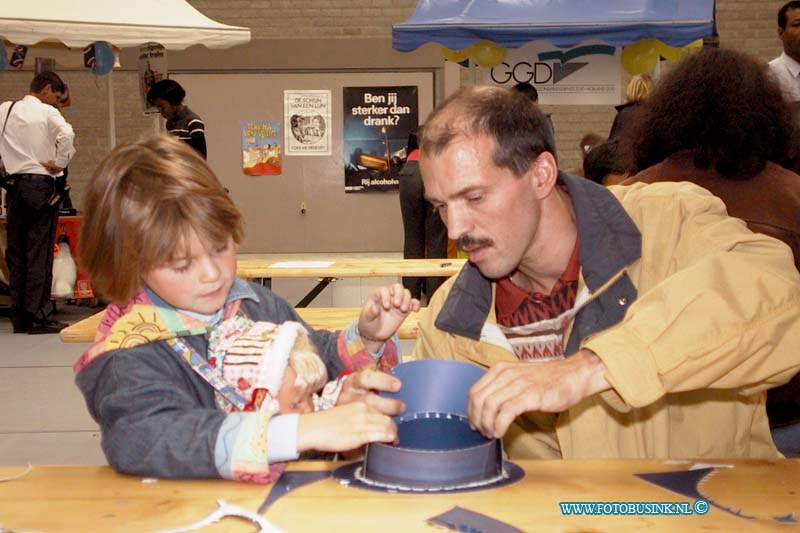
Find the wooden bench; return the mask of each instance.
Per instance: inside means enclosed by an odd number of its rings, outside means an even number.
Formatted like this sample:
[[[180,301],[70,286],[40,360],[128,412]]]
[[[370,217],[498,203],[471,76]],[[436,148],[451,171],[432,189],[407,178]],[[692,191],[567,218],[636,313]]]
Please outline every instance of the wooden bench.
[[[466,259],[394,259],[372,258],[343,258],[334,260],[300,261],[282,261],[255,259],[238,259],[237,264],[237,275],[242,278],[252,280],[270,288],[272,278],[318,278],[318,283],[294,306],[298,308],[307,307],[329,284],[339,278],[390,277],[410,276],[415,277],[449,277],[458,273],[465,264]]]
[[[351,307],[335,307],[331,308],[299,308],[295,310],[313,329],[338,330],[344,329],[351,321],[359,316],[361,308]],[[59,335],[62,342],[73,343],[87,343],[93,341],[98,326],[105,312],[104,310],[71,325],[61,331]],[[397,332],[400,339],[417,339],[418,321],[420,312],[413,312],[405,320]]]

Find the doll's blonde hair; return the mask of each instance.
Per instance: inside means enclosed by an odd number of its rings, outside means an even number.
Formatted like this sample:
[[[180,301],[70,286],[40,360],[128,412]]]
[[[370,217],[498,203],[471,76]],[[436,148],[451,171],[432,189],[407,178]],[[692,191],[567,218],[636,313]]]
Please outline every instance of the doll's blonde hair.
[[[302,388],[302,394],[307,395],[318,391],[323,388],[327,381],[328,374],[324,363],[317,353],[308,336],[304,334],[299,334],[297,338],[288,359],[288,365],[295,371],[296,376],[295,386]]]

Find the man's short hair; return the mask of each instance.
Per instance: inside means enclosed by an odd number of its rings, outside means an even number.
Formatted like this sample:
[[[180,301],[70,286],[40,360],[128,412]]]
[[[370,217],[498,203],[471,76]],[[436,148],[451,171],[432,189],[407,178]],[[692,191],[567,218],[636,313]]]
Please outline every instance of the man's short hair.
[[[614,138],[597,145],[588,152],[583,161],[584,177],[599,184],[603,184],[606,176],[613,173],[624,175],[628,175],[632,173],[633,168],[632,157],[626,145],[618,138]]]
[[[230,237],[237,244],[243,239],[243,227],[241,214],[222,185],[203,159],[192,147],[172,136],[160,135],[117,147],[101,161],[88,183],[85,194],[84,217],[80,238],[80,263],[92,279],[92,285],[106,298],[115,303],[126,303],[140,290],[143,276],[151,270],[162,267],[185,253],[189,235],[194,232],[211,243],[225,245]]]
[[[521,82],[513,86],[511,89],[525,95],[534,103],[538,103],[538,90],[531,84],[527,82]]]
[[[422,129],[420,140],[421,154],[439,155],[456,140],[466,138],[471,140],[485,135],[494,141],[493,164],[498,167],[508,168],[517,176],[522,176],[527,172],[532,162],[543,152],[550,152],[555,156],[555,145],[552,131],[546,118],[538,106],[530,105],[528,98],[519,92],[500,87],[483,86],[479,87],[464,87],[449,97],[432,112]]]
[[[65,91],[65,84],[55,72],[49,71],[45,72],[41,72],[34,77],[30,84],[30,93],[39,93],[49,85],[53,92],[64,93]]]
[[[587,133],[581,137],[579,143],[579,147],[583,158],[585,158],[590,151],[595,147],[605,141],[601,136],[595,133]]]
[[[791,9],[800,9],[800,0],[793,0],[788,2],[782,6],[778,13],[777,19],[778,27],[786,30],[787,18],[787,12]]]
[[[184,99],[186,94],[185,91],[180,84],[173,80],[166,79],[168,80],[162,80],[152,85],[148,91],[146,99],[148,103],[153,104],[156,99],[162,99],[172,105],[180,105]]]

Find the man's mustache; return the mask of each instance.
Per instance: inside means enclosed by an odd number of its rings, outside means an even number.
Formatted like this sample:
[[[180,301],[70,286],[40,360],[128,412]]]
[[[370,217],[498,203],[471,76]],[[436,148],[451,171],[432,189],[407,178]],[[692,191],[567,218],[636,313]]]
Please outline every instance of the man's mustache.
[[[470,247],[493,246],[493,242],[491,239],[481,238],[482,239],[475,238],[468,234],[466,234],[458,238],[455,243],[457,249],[461,251],[465,251],[465,248]]]

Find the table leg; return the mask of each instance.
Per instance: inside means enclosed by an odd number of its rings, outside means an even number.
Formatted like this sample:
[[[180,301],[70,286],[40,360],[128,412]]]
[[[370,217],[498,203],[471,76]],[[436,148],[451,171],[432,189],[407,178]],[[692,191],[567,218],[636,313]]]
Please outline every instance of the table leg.
[[[253,281],[261,286],[271,290],[271,278],[254,278]]]
[[[295,306],[297,308],[304,308],[316,298],[330,283],[336,279],[332,277],[327,277],[325,278],[321,278],[316,286],[303,297]]]

